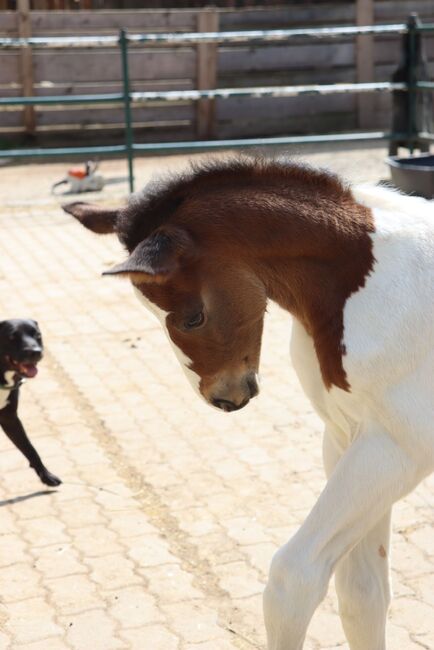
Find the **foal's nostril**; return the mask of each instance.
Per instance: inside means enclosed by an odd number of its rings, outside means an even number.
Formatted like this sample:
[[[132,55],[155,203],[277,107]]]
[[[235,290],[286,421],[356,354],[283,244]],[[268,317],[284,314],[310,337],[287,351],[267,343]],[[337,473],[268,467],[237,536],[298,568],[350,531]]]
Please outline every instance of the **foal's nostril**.
[[[238,410],[244,407],[249,401],[249,399],[245,399],[242,403],[238,404],[238,405],[228,400],[222,399],[213,399],[212,404],[218,408],[226,412],[230,412]]]
[[[249,377],[247,380],[247,385],[249,390],[250,396],[250,398],[253,398],[258,395],[259,391],[259,388],[255,377]]]
[[[218,408],[226,412],[230,412],[237,409],[237,406],[232,402],[228,400],[222,399],[212,399],[212,404]]]

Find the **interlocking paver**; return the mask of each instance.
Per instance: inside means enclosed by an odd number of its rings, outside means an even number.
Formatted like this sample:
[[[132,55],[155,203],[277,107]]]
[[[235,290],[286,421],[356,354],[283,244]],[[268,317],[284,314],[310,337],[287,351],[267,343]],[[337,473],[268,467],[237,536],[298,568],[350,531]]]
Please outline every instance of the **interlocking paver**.
[[[69,646],[75,650],[122,650],[128,647],[126,643],[116,636],[116,624],[111,617],[109,617],[103,609],[96,609],[74,616],[64,617],[60,619],[63,626],[67,629],[66,636]]]
[[[29,434],[49,467],[65,481],[57,490],[46,490],[5,436],[0,436],[0,650],[247,650],[264,648],[261,595],[272,554],[300,525],[325,483],[321,463],[321,424],[302,393],[289,361],[290,322],[287,314],[272,306],[267,316],[263,347],[261,395],[244,411],[229,416],[210,409],[193,395],[158,324],[136,301],[128,283],[100,277],[101,272],[126,255],[113,237],[99,238],[81,228],[59,209],[60,200],[49,195],[50,184],[64,173],[65,163],[0,168],[0,284],[3,317],[30,316],[40,321],[47,349],[39,377],[23,387],[20,412]],[[434,479],[429,479],[395,508],[393,558],[396,599],[390,613],[389,650],[434,649],[434,627],[432,506]],[[313,162],[333,167],[354,179],[378,181],[384,174],[384,148],[317,147],[307,157]],[[345,648],[333,584],[311,623],[305,648],[309,650]],[[185,158],[138,159],[135,174],[145,182],[155,170],[184,166]],[[119,201],[126,195],[126,184],[112,184],[91,200]],[[116,176],[126,167],[121,160],[102,163],[103,173]]]
[[[122,634],[123,638],[127,641],[129,650],[144,650],[144,648],[160,648],[166,650],[180,650],[180,639],[166,628],[162,625],[150,625],[132,629],[124,630]]]

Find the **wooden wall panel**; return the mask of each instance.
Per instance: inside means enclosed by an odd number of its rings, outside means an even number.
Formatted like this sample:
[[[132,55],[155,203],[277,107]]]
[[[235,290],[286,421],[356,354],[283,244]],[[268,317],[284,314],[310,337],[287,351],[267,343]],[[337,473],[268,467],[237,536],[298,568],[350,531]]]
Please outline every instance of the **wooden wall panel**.
[[[32,27],[34,35],[60,34],[93,34],[114,33],[122,28],[136,32],[146,31],[150,32],[195,31],[196,25],[197,11],[168,11],[164,12],[140,10],[134,11],[96,11],[62,12],[38,11],[32,13]]]
[[[86,51],[81,49],[72,51],[60,50],[51,51],[43,50],[36,50],[34,55],[35,81],[42,81],[56,83],[67,79],[72,82],[103,82],[120,81],[122,77],[121,69],[120,54],[117,49],[102,49]],[[194,78],[195,73],[195,54],[193,49],[179,49],[175,58],[170,50],[152,50],[134,49],[129,52],[129,66],[132,83],[137,80],[176,79]]]
[[[285,44],[246,46],[219,46],[217,54],[217,81],[209,83],[218,87],[241,87],[275,85],[354,82],[361,77],[357,72],[357,39],[343,38],[329,41],[315,40]],[[271,98],[240,98],[216,101],[212,117],[214,125],[208,124],[207,131],[219,138],[355,129],[360,122],[358,112],[363,101],[354,95],[332,95],[325,97]],[[92,50],[47,50],[35,48],[33,54],[34,93],[39,95],[121,92],[120,56],[116,49]],[[32,11],[30,24],[32,35],[115,34],[122,27],[134,32],[197,31],[198,10],[161,10]],[[356,24],[356,3],[318,4],[311,2],[261,9],[217,10],[220,30],[289,28],[293,27]],[[198,48],[140,47],[130,49],[131,86],[133,90],[169,90],[196,88],[198,81]],[[74,138],[80,137],[80,129],[96,138],[101,133],[122,134],[122,108],[113,106],[82,109],[64,106],[60,111],[45,107],[35,107],[36,133],[49,137],[50,126],[55,135],[74,131]],[[196,103],[184,103],[133,108],[133,120],[142,140],[170,139],[169,134],[177,139],[194,138],[202,129]],[[404,22],[410,12],[417,11],[424,20],[434,22],[434,0],[373,0],[375,22]],[[372,39],[373,80],[388,81],[400,58],[401,38],[396,36],[379,36]],[[15,96],[21,94],[20,51],[0,51],[0,95]],[[369,102],[373,128],[387,128],[390,112],[390,95],[375,93]],[[0,132],[23,129],[23,110],[0,112]],[[11,11],[2,11],[0,15],[0,36],[16,36],[18,32],[17,14]],[[430,70],[434,77],[434,35],[425,38]],[[207,75],[202,71],[200,85],[205,88]]]
[[[219,53],[219,74],[223,74],[237,71],[247,73],[260,70],[294,70],[336,68],[354,65],[354,43],[350,41],[337,43],[312,43],[296,45],[271,45],[256,47],[236,46],[220,48]]]

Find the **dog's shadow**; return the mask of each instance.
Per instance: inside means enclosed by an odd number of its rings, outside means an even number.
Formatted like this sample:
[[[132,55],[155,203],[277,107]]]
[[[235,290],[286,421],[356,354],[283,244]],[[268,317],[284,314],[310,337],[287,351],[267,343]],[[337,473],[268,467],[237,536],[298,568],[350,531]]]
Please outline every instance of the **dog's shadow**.
[[[3,507],[16,504],[33,498],[52,494],[57,492],[57,490],[50,490],[41,490],[11,498],[10,499],[0,500],[0,507]]]

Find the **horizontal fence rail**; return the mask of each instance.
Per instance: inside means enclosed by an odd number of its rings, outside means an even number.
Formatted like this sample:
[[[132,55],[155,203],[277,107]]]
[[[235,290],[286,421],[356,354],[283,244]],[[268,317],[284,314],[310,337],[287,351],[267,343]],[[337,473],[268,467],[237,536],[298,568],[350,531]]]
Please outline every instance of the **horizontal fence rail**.
[[[376,91],[391,91],[398,90],[407,91],[406,83],[374,82],[371,83],[335,84],[255,87],[237,89],[231,88],[206,90],[164,91],[130,92],[130,102],[173,101],[208,99],[249,96],[254,97],[283,97],[305,95],[322,95],[346,93],[360,93]],[[0,110],[4,107],[22,105],[43,105],[82,104],[115,103],[124,101],[124,95],[120,93],[110,94],[61,96],[12,97],[0,98]],[[425,89],[434,89],[434,85],[429,82],[423,82],[415,86]]]
[[[304,95],[327,95],[331,94],[405,91],[410,93],[410,104],[414,107],[416,91],[434,91],[434,82],[418,82],[413,79],[408,83],[379,82],[322,84],[193,90],[129,92],[128,47],[141,45],[150,46],[156,45],[185,46],[226,43],[242,44],[277,43],[308,38],[325,39],[347,36],[386,34],[409,34],[411,41],[418,32],[423,33],[434,32],[434,24],[409,24],[363,26],[349,26],[280,30],[250,30],[244,31],[129,34],[122,30],[118,36],[41,37],[21,38],[0,38],[0,49],[6,50],[27,47],[54,49],[116,47],[120,49],[122,67],[123,93],[92,94],[68,96],[0,97],[0,110],[14,110],[16,106],[61,105],[124,104],[125,144],[110,146],[42,148],[0,150],[0,157],[13,158],[78,155],[117,155],[126,154],[128,161],[130,191],[134,189],[133,168],[133,152],[154,153],[271,145],[370,140],[407,140],[411,142],[419,138],[430,141],[434,141],[434,135],[429,133],[413,133],[410,124],[408,133],[366,132],[277,137],[139,144],[133,141],[132,131],[131,106],[143,103],[222,99],[233,97],[294,97]]]
[[[407,29],[406,24],[395,24],[393,25],[363,26],[350,26],[323,28],[276,30],[257,30],[214,32],[169,33],[145,34],[126,34],[126,40],[130,43],[137,43],[149,45],[155,44],[159,45],[164,44],[184,46],[205,43],[240,43],[279,42],[299,38],[335,38],[347,35],[352,36],[368,34],[405,33]],[[56,49],[72,47],[76,48],[115,47],[120,43],[117,36],[89,36],[69,37],[60,37],[0,38],[0,47],[7,49],[18,48],[25,46],[43,47]]]

